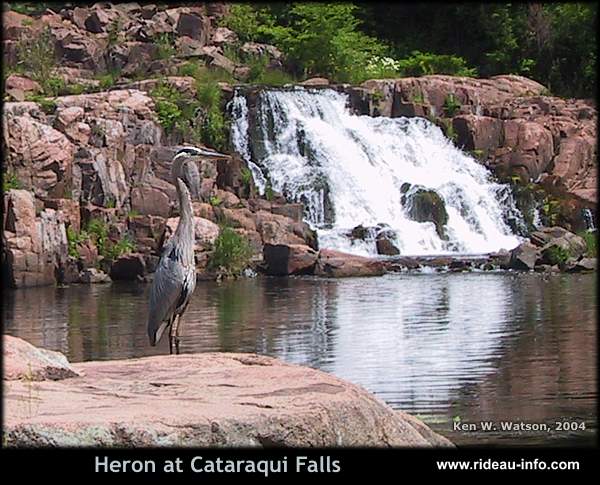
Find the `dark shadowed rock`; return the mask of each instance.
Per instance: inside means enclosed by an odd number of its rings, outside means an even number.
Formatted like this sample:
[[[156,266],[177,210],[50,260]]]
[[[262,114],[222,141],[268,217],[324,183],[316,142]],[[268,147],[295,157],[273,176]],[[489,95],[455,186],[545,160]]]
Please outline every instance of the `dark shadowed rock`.
[[[311,274],[314,270],[318,255],[318,252],[306,245],[294,244],[287,245],[283,244],[265,244],[263,248],[263,257],[267,274],[276,276],[280,276],[304,274]]]
[[[113,263],[110,268],[110,276],[112,280],[138,280],[146,275],[146,266],[142,254],[129,254],[120,257],[115,261]]]
[[[40,382],[35,384],[35,409],[23,406],[22,399],[31,383],[12,381],[4,391],[4,444],[9,447],[40,446],[146,447],[150,446],[303,447],[370,446],[378,447],[405,446],[415,447],[452,446],[449,441],[434,433],[415,418],[394,410],[362,388],[320,371],[253,354],[206,353],[174,356],[161,356],[118,361],[86,362],[72,367],[86,375],[57,382]]]

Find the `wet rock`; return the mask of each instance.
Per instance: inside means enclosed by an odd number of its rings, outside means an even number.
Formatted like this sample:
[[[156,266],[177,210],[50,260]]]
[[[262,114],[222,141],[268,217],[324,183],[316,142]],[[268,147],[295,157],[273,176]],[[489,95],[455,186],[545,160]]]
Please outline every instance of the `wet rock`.
[[[265,265],[267,274],[277,276],[295,275],[304,274],[312,274],[314,270],[318,255],[317,251],[305,245],[294,244],[288,245],[278,244],[280,245],[265,244],[263,248],[263,258]]]
[[[521,243],[521,244],[511,251],[510,268],[518,270],[533,270],[539,255],[538,248],[529,242],[528,241]]]
[[[324,249],[319,252],[315,270],[315,274],[319,276],[330,277],[374,276],[379,276],[385,273],[384,265],[379,261],[365,257],[353,255],[334,250]]]
[[[277,204],[273,204],[270,211],[274,214],[282,215],[291,219],[295,222],[302,222],[304,214],[304,208],[303,204],[295,203],[290,203],[281,205]]]
[[[576,272],[593,271],[597,271],[597,258],[591,258],[585,257],[587,258],[583,258],[571,265],[567,265],[566,271],[570,272]]]
[[[110,278],[113,280],[120,280],[133,281],[142,279],[146,273],[146,264],[143,255],[134,253],[121,256],[113,262],[110,268]]]
[[[74,366],[78,372],[84,372],[85,376],[64,380],[58,389],[55,383],[36,383],[37,404],[34,416],[22,405],[19,396],[26,393],[28,383],[13,381],[4,401],[4,440],[7,447],[52,446],[91,446],[95,447],[150,446],[224,446],[233,447],[298,446],[335,447],[343,446],[408,447],[452,446],[450,442],[434,433],[416,419],[395,411],[360,387],[320,371],[253,354],[206,353],[151,357],[118,361],[87,362]],[[178,388],[186,389],[185,393],[176,392]],[[148,395],[155,397],[150,404]]]
[[[110,277],[102,271],[95,268],[88,268],[81,271],[80,276],[80,282],[87,284],[95,284],[110,283],[111,281]]]
[[[14,337],[10,335],[3,335],[3,381],[13,381],[17,380],[28,381],[60,380],[75,377],[80,377],[84,374],[72,367],[62,353],[35,347],[21,338]]]
[[[445,238],[445,226],[448,220],[448,216],[443,199],[433,190],[428,190],[420,188],[407,194],[404,203],[408,214],[411,219],[420,222],[433,222],[440,238]]]
[[[384,229],[379,232],[376,237],[376,243],[377,253],[381,255],[385,255],[392,256],[400,254],[400,250],[396,246],[394,242],[396,235],[394,231],[390,229]]]

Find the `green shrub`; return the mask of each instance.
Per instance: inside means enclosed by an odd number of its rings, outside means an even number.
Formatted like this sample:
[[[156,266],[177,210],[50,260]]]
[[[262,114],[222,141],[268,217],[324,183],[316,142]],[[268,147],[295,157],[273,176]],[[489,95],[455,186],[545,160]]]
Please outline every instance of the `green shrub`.
[[[456,98],[454,94],[451,93],[446,96],[443,107],[445,111],[447,116],[452,117],[460,110],[461,106],[460,102]]]
[[[89,234],[83,230],[79,232],[75,231],[72,226],[68,226],[66,230],[67,239],[68,243],[68,252],[69,256],[76,258],[80,258],[79,246],[89,240]]]
[[[47,114],[51,114],[55,112],[57,107],[56,102],[52,99],[47,98],[42,95],[36,95],[33,94],[26,96],[26,100],[34,102],[40,105],[42,111]]]
[[[211,146],[218,150],[225,150],[227,142],[227,126],[221,106],[222,91],[217,82],[213,81],[202,82],[197,80],[197,93],[198,101],[203,110],[203,117],[198,132],[202,142],[207,145]]]
[[[214,207],[221,205],[222,201],[222,200],[220,197],[216,196],[210,196],[209,200],[209,204]]]
[[[264,55],[262,56],[253,56],[246,61],[250,68],[250,72],[248,77],[247,82],[254,84],[259,84],[273,86],[279,86],[296,82],[293,76],[279,69],[268,68],[269,61],[268,56]]]
[[[176,52],[175,47],[175,40],[172,34],[167,33],[163,33],[158,35],[155,41],[157,48],[156,58],[161,60],[168,59],[172,59],[175,55]]]
[[[54,42],[50,29],[47,25],[37,36],[29,38],[24,36],[18,41],[16,46],[17,70],[25,73],[40,84],[44,92],[48,94],[57,95],[60,88],[64,87],[64,82],[51,74],[56,66]]]
[[[16,173],[12,172],[5,172],[3,178],[3,191],[6,192],[12,189],[21,189],[21,184],[17,177]]]
[[[247,240],[242,236],[237,233],[231,228],[226,226],[221,228],[219,235],[215,241],[213,251],[209,260],[208,267],[228,276],[238,276],[249,265],[252,253],[251,248]]]
[[[109,243],[106,247],[102,254],[105,258],[111,261],[118,259],[120,256],[134,252],[136,248],[135,242],[133,240],[129,235],[124,235],[120,240],[115,243]]]
[[[591,257],[597,257],[597,231],[582,231],[577,234],[584,239],[587,247],[586,256]]]
[[[571,256],[570,252],[566,249],[560,246],[552,246],[545,251],[545,255],[550,265],[564,265],[568,260]]]
[[[425,53],[418,51],[413,51],[409,57],[399,60],[397,64],[399,72],[404,76],[417,76],[437,74],[443,74],[460,76],[473,77],[477,75],[477,69],[467,67],[466,62],[463,58],[452,55],[441,55],[430,53]]]

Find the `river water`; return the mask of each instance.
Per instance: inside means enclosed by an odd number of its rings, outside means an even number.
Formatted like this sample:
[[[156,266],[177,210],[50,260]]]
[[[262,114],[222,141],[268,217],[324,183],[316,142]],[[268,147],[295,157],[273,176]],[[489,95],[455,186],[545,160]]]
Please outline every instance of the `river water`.
[[[550,275],[503,272],[480,273],[403,273],[374,278],[322,279],[308,277],[244,279],[222,283],[199,282],[183,323],[182,352],[234,351],[255,352],[324,370],[367,388],[395,408],[414,414],[459,445],[550,445],[572,446],[596,443],[596,361],[596,275]],[[65,353],[72,362],[103,359],[118,359],[169,353],[166,340],[154,349],[148,346],[145,325],[148,285],[116,284],[30,289],[5,292],[3,310],[4,332],[24,338],[33,344]],[[549,430],[519,432],[502,430],[502,422],[545,424]],[[475,432],[455,431],[455,424],[477,424]],[[479,422],[491,421],[499,428],[495,431],[482,431]],[[569,431],[557,431],[555,422],[568,423]]]

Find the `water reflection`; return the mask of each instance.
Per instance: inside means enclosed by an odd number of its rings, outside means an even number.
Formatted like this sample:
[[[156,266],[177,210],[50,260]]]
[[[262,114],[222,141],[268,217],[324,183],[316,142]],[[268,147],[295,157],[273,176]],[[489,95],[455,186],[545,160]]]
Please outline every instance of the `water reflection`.
[[[460,443],[588,443],[596,434],[596,300],[594,275],[552,275],[495,273],[463,274],[404,274],[373,278],[332,280],[307,278],[239,280],[218,285],[209,281],[199,283],[184,320],[182,352],[231,351],[256,352],[325,370],[369,389],[394,407],[419,415],[441,432]],[[21,336],[36,345],[64,352],[71,361],[123,358],[168,353],[166,340],[156,348],[149,347],[145,330],[148,286],[114,284],[53,289],[45,288],[6,292],[4,307],[5,333]],[[456,415],[466,422],[513,420],[548,422],[566,418],[578,418],[587,422],[587,432],[571,435],[514,435],[509,433],[459,434],[452,432],[451,421]]]

